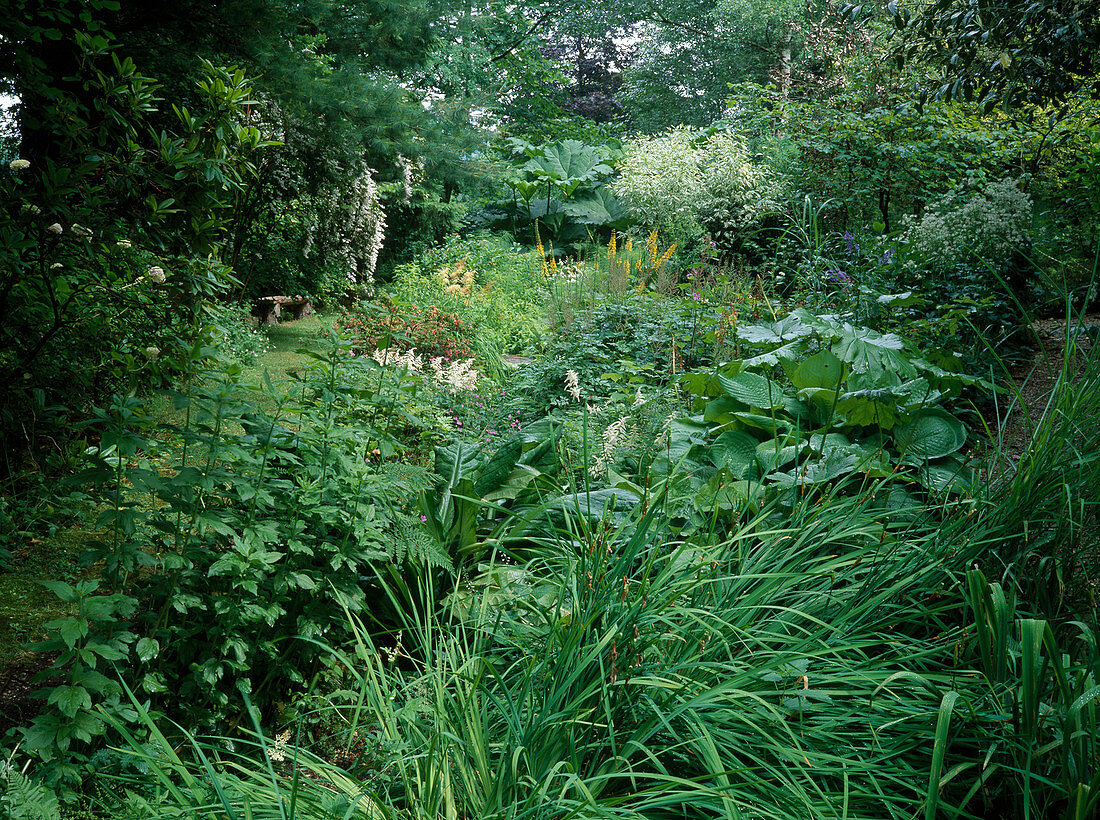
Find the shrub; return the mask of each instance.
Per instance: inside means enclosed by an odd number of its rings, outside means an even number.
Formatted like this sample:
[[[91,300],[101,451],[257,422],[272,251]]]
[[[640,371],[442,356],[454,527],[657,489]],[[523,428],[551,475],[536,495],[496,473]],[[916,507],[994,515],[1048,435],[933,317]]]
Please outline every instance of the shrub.
[[[375,315],[356,314],[344,319],[344,328],[354,335],[357,350],[366,353],[393,345],[405,350],[412,349],[427,357],[442,357],[447,360],[468,359],[475,355],[470,340],[474,328],[452,313],[447,312],[432,304],[425,308],[386,302]]]
[[[933,203],[919,218],[909,217],[903,238],[915,252],[931,260],[964,259],[971,254],[997,264],[1029,242],[1032,223],[1032,202],[1030,196],[1021,189],[1016,181],[1006,179],[987,184],[969,196],[954,191]]]
[[[684,129],[675,129],[661,136],[642,139],[627,146],[614,191],[627,202],[635,220],[647,228],[660,228],[679,240],[699,234],[702,222],[718,241],[720,249],[727,252],[740,252],[748,236],[768,225],[768,218],[779,210],[785,195],[781,181],[771,169],[751,157],[742,139],[728,133],[702,134]]]

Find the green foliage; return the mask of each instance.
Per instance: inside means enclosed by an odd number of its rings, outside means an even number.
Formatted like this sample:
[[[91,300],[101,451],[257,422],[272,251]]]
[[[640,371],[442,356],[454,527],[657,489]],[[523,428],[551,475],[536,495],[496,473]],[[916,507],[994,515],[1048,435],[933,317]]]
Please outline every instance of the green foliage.
[[[536,146],[515,137],[506,141],[512,159],[512,175],[505,181],[511,193],[510,201],[487,206],[480,216],[473,216],[473,225],[505,229],[533,244],[548,240],[561,247],[583,241],[588,235],[604,233],[609,229],[622,229],[628,225],[627,213],[607,185],[614,172],[613,165],[618,157],[617,145],[588,145],[574,139]]]
[[[175,369],[174,352],[181,342],[188,348],[200,326],[200,304],[222,293],[234,279],[215,254],[225,238],[229,206],[254,169],[248,157],[261,143],[257,131],[241,124],[239,115],[249,100],[249,85],[242,72],[207,66],[195,89],[195,108],[174,107],[172,131],[154,128],[155,84],[114,52],[106,36],[78,36],[81,53],[76,93],[52,89],[49,131],[58,159],[48,158],[0,181],[6,192],[0,218],[0,253],[5,261],[0,279],[0,375],[16,389],[6,391],[0,412],[5,438],[5,468],[11,469],[16,447],[37,447],[21,431],[20,417],[42,416],[42,408],[62,403],[77,407],[100,399],[129,380],[155,384]],[[166,358],[146,367],[163,352]]]
[[[391,291],[400,303],[411,305],[421,312],[438,308],[455,314],[463,324],[466,341],[481,351],[492,347],[504,353],[515,353],[539,343],[543,332],[540,263],[535,255],[511,242],[483,237],[463,239],[452,236],[440,246],[425,252],[413,262],[397,267]]]
[[[683,376],[683,385],[694,397],[695,414],[672,422],[667,432],[667,474],[677,465],[688,474],[696,495],[691,527],[707,526],[707,517],[758,509],[767,493],[796,488],[802,491],[847,477],[898,482],[899,488],[887,494],[895,505],[908,496],[902,485],[932,493],[966,493],[974,491],[974,479],[960,454],[968,438],[965,424],[938,404],[977,380],[951,374],[922,360],[899,337],[808,314],[800,308],[780,322],[741,326],[736,335],[758,355]],[[768,377],[779,365],[786,376],[785,383]]]
[[[627,144],[613,190],[626,202],[635,221],[646,229],[658,229],[676,241],[698,234],[703,221],[725,252],[736,252],[744,245],[747,235],[759,230],[766,218],[778,210],[784,198],[782,181],[765,165],[750,156],[743,141],[727,132],[699,132],[679,127],[656,137],[641,138]]]
[[[125,722],[135,718],[108,666],[117,663],[141,697],[171,709],[177,718],[192,726],[222,719],[239,685],[247,687],[264,706],[284,697],[318,671],[321,658],[312,640],[338,633],[342,622],[341,605],[360,613],[370,607],[370,582],[389,562],[408,567],[439,563],[430,552],[410,547],[409,518],[399,510],[428,485],[426,472],[411,467],[397,472],[375,462],[376,455],[391,456],[397,445],[388,431],[400,383],[383,386],[384,372],[371,361],[348,357],[348,343],[336,341],[325,354],[306,352],[315,361],[293,395],[279,395],[269,380],[262,392],[239,384],[240,367],[231,366],[224,377],[197,383],[173,398],[184,423],[156,430],[140,399],[120,397],[93,420],[99,443],[89,454],[89,466],[74,478],[105,502],[96,524],[106,535],[93,543],[87,561],[100,563],[106,594],[94,594],[98,582],[51,586],[76,612],[49,625],[55,635],[39,649],[60,652],[52,672],[64,681],[48,689],[45,710],[26,731],[26,747],[48,763],[51,782],[71,784],[79,779],[92,739],[104,729],[98,710]]]
[[[43,785],[34,781],[14,766],[14,752],[4,760],[0,769],[0,784],[3,788],[0,792],[0,809],[8,820],[60,820],[61,816],[59,803],[57,797]]]
[[[979,99],[989,107],[1001,102],[1007,107],[1019,104],[1044,104],[1061,101],[1089,82],[1097,67],[1093,47],[1100,38],[1100,24],[1089,6],[1054,2],[1008,2],[987,13],[972,4],[941,0],[918,8],[892,3],[885,8],[896,31],[891,55],[900,62],[909,61],[924,69],[935,68],[941,75],[933,94],[937,99]],[[867,7],[851,4],[851,14],[858,19]]]

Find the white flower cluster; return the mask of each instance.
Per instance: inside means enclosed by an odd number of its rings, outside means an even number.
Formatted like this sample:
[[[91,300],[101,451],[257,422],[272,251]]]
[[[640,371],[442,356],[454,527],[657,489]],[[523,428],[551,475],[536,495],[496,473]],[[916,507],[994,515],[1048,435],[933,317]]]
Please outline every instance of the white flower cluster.
[[[30,167],[31,164],[29,160],[20,158],[11,161],[9,165],[10,169],[16,172],[24,170]]]
[[[320,223],[314,225],[307,235],[304,255],[308,256],[315,246],[344,272],[352,285],[368,286],[372,284],[378,257],[384,241],[385,217],[372,170],[363,162],[351,186],[334,189]]]
[[[570,396],[572,400],[578,403],[581,401],[581,394],[579,384],[579,376],[574,370],[570,369],[566,371],[565,388],[565,392]]]
[[[405,369],[412,373],[428,376],[438,386],[455,392],[476,390],[479,373],[472,368],[472,359],[448,362],[441,357],[424,357],[416,353],[415,347],[405,351],[393,347],[384,349],[376,349],[370,356],[382,366],[392,366]]]
[[[930,258],[954,258],[971,251],[986,259],[1006,256],[1027,241],[1032,223],[1032,199],[1012,180],[1006,179],[985,185],[981,190],[959,204],[954,197],[946,196],[931,205],[919,219],[911,217],[906,220],[908,227],[903,237],[917,252]]]
[[[604,431],[601,440],[600,450],[589,467],[589,473],[594,478],[603,478],[607,469],[613,467],[618,457],[628,452],[636,453],[642,442],[642,424],[636,411],[648,402],[639,387],[629,411],[610,424]]]
[[[146,272],[145,277],[147,280],[155,284],[164,284],[166,280],[166,275],[163,269],[158,266],[151,266]]]

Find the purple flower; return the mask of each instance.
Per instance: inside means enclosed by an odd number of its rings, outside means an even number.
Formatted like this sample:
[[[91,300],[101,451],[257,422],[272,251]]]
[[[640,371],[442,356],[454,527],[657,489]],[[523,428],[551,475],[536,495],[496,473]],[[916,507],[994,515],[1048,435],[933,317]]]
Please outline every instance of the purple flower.
[[[895,251],[896,250],[892,247],[887,248],[883,254],[882,263],[884,265],[890,264],[894,261]]]
[[[851,281],[850,277],[845,271],[838,269],[832,269],[828,271],[827,281],[837,283],[847,283]]]

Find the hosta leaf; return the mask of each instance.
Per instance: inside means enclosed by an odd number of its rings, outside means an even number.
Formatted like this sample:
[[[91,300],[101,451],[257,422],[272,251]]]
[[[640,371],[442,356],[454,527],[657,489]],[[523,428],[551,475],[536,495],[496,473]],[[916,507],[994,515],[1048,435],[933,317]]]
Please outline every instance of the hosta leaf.
[[[711,444],[708,449],[708,455],[714,465],[720,469],[726,469],[735,479],[742,479],[753,465],[758,443],[757,439],[742,431],[728,431],[719,435]]]
[[[916,419],[897,425],[893,434],[898,449],[903,455],[903,463],[919,464],[928,459],[940,458],[956,452],[962,447],[966,440],[966,427],[961,421],[943,409],[932,408],[922,412]]]
[[[705,406],[703,416],[705,421],[719,425],[725,425],[734,420],[733,414],[742,410],[744,404],[728,396],[722,396],[709,402]]]
[[[813,355],[801,363],[790,375],[792,384],[798,389],[816,388],[831,389],[837,389],[843,380],[845,375],[843,363],[832,353],[826,350]]]
[[[731,377],[718,375],[718,380],[722,387],[728,395],[754,408],[771,409],[781,407],[784,394],[782,386],[776,382],[754,373],[743,372]]]
[[[953,494],[967,494],[973,492],[975,484],[975,476],[968,468],[954,461],[949,461],[943,464],[934,464],[923,467],[918,471],[918,479],[923,486],[937,492],[945,492]]]
[[[671,422],[670,429],[670,441],[668,453],[669,460],[675,463],[685,456],[694,445],[705,443],[709,426],[703,422],[690,419],[676,419]]]
[[[786,438],[776,439],[760,443],[756,448],[755,455],[757,461],[765,473],[771,472],[790,463],[797,458],[802,448],[798,445],[786,444]]]
[[[773,434],[780,430],[784,430],[791,429],[792,425],[790,421],[781,417],[774,417],[761,415],[752,413],[739,412],[732,414],[736,420],[743,422],[747,426],[767,431]]]
[[[808,445],[811,451],[818,454],[822,454],[829,451],[850,446],[851,442],[847,436],[841,433],[832,432],[825,434],[814,434],[809,437],[808,441]]]

